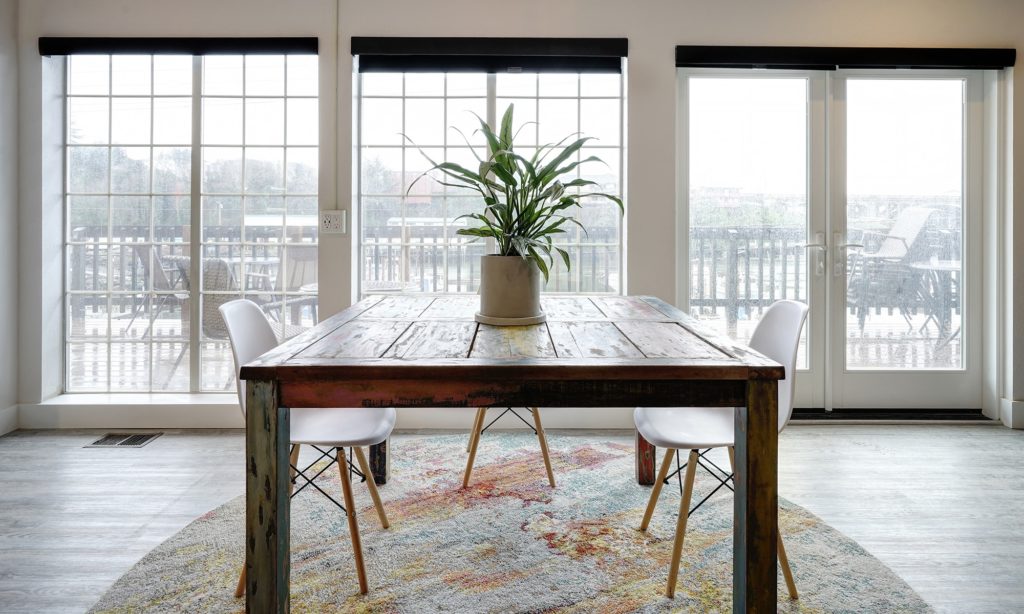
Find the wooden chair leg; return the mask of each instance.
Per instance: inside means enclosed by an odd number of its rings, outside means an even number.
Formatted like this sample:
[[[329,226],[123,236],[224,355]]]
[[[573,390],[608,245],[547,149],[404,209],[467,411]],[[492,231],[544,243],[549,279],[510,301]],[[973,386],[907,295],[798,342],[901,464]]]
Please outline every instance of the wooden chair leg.
[[[297,466],[300,449],[300,444],[293,444],[290,451],[290,473],[291,479],[289,482],[289,498],[294,490],[294,481],[297,473],[294,467]],[[241,598],[245,593],[246,570],[244,564],[243,565],[234,595],[235,598]]]
[[[338,464],[348,523],[350,531],[360,590],[360,594],[366,594],[368,590],[368,585],[362,553],[361,542],[356,515],[356,511],[347,462],[346,462],[343,448],[337,448]]]
[[[679,512],[666,593],[667,597],[674,598],[675,589],[680,562],[681,550],[683,545],[688,517],[698,456],[698,450],[691,450],[688,459],[683,495],[680,501]]]
[[[533,415],[539,441],[549,481],[550,487],[555,488],[556,484],[551,464],[545,433],[542,426],[539,407],[532,407],[531,411]]]
[[[478,408],[477,414],[475,419],[471,436],[471,444],[464,474],[463,488],[467,488],[475,460],[481,431],[486,414],[486,408]]]
[[[670,466],[675,454],[675,449],[669,448],[665,451],[665,456],[656,481],[653,486],[649,502],[640,527],[640,531],[646,531],[648,527],[657,503],[662,487],[670,469]]]
[[[375,481],[372,474],[369,470],[369,467],[363,451],[361,447],[355,445],[354,451],[360,470],[366,477],[366,481],[369,491],[383,528],[389,528],[389,521],[381,501]]]
[[[790,598],[795,601],[799,598],[798,594],[788,560],[782,538],[781,533],[778,533],[778,540],[777,545],[779,562],[780,562]]]
[[[243,565],[238,582],[234,596],[236,599],[240,598],[245,595],[246,574],[246,570],[244,564]]]
[[[473,446],[475,438],[479,436],[475,428],[471,432],[468,439],[466,451],[469,453]],[[474,419],[474,428],[480,413],[483,412],[486,414],[486,408],[477,408],[477,414]]]
[[[777,547],[778,557],[783,573],[789,595],[791,599],[798,600],[798,594],[789,564],[781,534],[777,527]],[[728,447],[731,468],[735,473],[735,452],[733,447]]]

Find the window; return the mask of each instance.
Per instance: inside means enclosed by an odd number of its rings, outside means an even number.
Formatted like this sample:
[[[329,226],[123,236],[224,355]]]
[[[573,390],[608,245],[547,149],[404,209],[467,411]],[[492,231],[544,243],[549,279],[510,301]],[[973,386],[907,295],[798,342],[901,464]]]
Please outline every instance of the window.
[[[413,59],[374,55],[375,69],[358,74],[358,175],[359,239],[358,275],[361,295],[379,292],[476,292],[479,282],[479,257],[489,251],[486,243],[456,234],[467,222],[459,216],[482,209],[482,202],[470,191],[446,187],[429,178],[419,178],[430,166],[424,154],[436,161],[455,161],[472,167],[477,164],[470,147],[483,154],[485,143],[477,132],[480,117],[494,126],[509,104],[515,104],[516,143],[527,156],[531,147],[558,141],[575,132],[596,138],[578,155],[596,155],[606,163],[582,165],[579,171],[583,177],[597,181],[605,192],[622,195],[624,91],[620,57],[604,58],[603,70],[497,71],[490,67],[466,71],[466,64],[484,60],[477,56],[428,57],[435,72],[425,72]],[[595,198],[575,214],[588,231],[571,230],[559,242],[571,255],[571,271],[556,261],[545,290],[549,292],[617,293],[622,292],[622,220],[616,205]],[[458,70],[445,72],[445,62],[458,64]],[[416,70],[401,69],[402,62],[417,64]],[[442,39],[458,47],[462,39]],[[497,44],[487,38],[482,44]]]
[[[318,155],[317,56],[309,54],[211,55],[77,55],[68,56],[66,92],[66,390],[107,392],[232,391],[234,386],[233,361],[218,306],[243,295],[261,304],[282,337],[312,325],[316,317],[316,231]]]

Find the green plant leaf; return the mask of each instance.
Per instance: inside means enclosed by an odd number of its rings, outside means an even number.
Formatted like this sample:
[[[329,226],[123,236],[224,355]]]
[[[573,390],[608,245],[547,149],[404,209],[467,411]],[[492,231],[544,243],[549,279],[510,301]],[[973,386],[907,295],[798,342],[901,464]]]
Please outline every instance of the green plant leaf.
[[[474,115],[481,126],[475,131],[482,134],[486,142],[486,156],[479,155],[462,132],[458,131],[478,162],[475,171],[453,162],[434,162],[421,148],[417,147],[431,167],[413,181],[413,186],[424,176],[431,176],[442,186],[471,190],[480,195],[483,206],[481,211],[458,216],[456,220],[470,220],[471,227],[456,229],[456,234],[476,239],[493,238],[499,255],[520,256],[536,264],[547,280],[557,252],[567,270],[571,263],[568,252],[554,244],[553,237],[567,233],[566,226],[571,223],[588,232],[581,222],[566,212],[573,207],[581,207],[583,198],[599,198],[612,201],[624,212],[621,198],[598,191],[579,193],[578,189],[599,187],[596,181],[573,177],[581,163],[602,162],[597,156],[575,159],[590,138],[571,134],[556,142],[538,147],[528,159],[515,152],[514,143],[522,128],[514,129],[514,105],[509,105],[503,114],[496,133],[479,115]]]

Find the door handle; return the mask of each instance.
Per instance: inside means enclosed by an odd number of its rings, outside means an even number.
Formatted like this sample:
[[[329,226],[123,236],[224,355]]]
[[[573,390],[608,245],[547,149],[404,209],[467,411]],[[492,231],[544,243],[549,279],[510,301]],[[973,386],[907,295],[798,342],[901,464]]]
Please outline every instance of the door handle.
[[[804,245],[805,248],[816,250],[814,268],[815,275],[820,277],[824,275],[825,271],[825,261],[827,253],[827,244],[825,240],[825,234],[822,232],[815,233],[814,243],[809,243]]]
[[[851,248],[863,248],[863,244],[845,242],[845,237],[840,233],[834,233],[833,236],[835,248],[833,270],[834,277],[843,277],[846,273],[848,259],[847,250]]]

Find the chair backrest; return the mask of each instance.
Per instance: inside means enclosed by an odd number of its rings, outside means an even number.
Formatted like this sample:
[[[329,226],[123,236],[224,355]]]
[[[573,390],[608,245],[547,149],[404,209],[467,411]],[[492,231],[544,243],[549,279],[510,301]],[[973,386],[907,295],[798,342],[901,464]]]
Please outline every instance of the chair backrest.
[[[290,292],[297,292],[305,285],[317,283],[317,250],[316,246],[298,245],[287,246],[287,267],[279,267],[279,274],[284,276],[283,283],[279,284],[277,288]]]
[[[231,265],[222,258],[204,258],[202,272],[202,287],[204,291],[211,293],[203,295],[202,302],[202,331],[207,338],[222,339],[228,335],[218,308],[223,305],[238,298],[239,294],[239,285],[235,278]],[[229,292],[232,294],[220,294],[216,292]]]
[[[917,242],[923,236],[923,232],[936,210],[928,207],[907,207],[900,212],[893,225],[880,244],[877,251],[870,255],[882,258],[903,259],[914,249]]]
[[[278,340],[264,313],[254,302],[244,299],[238,299],[220,305],[219,310],[227,329],[234,361],[238,397],[243,416],[245,412],[245,390],[244,383],[238,376],[242,365],[252,361],[278,345]]]
[[[785,367],[785,379],[779,381],[778,389],[779,393],[778,407],[779,427],[780,432],[786,425],[792,415],[795,378],[795,366],[800,337],[808,311],[807,304],[789,300],[781,300],[772,304],[765,312],[757,325],[749,343],[750,347]]]
[[[144,276],[147,281],[145,290],[164,291],[168,291],[174,289],[161,263],[158,251],[151,245],[132,245],[132,249],[140,261],[143,271]]]

